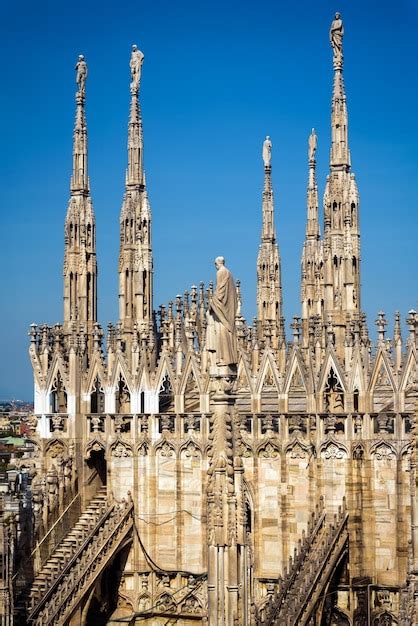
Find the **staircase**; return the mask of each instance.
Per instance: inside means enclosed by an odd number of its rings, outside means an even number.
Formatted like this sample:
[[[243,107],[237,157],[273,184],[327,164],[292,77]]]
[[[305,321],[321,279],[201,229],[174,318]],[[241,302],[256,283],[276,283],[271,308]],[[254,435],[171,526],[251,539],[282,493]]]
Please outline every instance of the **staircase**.
[[[275,594],[271,595],[261,611],[257,621],[257,626],[304,626],[308,624],[318,602],[325,592],[326,587],[335,568],[348,545],[348,515],[344,502],[330,524],[322,503],[313,516],[306,536],[304,535],[295,552],[294,559],[290,558],[289,567],[279,585],[279,589]]]
[[[102,488],[84,511],[75,525],[58,546],[34,579],[31,588],[27,608],[27,622],[39,626],[60,626],[71,616],[78,604],[119,549],[122,542],[126,539],[133,527],[133,503],[131,499],[118,503],[106,495],[106,488]]]

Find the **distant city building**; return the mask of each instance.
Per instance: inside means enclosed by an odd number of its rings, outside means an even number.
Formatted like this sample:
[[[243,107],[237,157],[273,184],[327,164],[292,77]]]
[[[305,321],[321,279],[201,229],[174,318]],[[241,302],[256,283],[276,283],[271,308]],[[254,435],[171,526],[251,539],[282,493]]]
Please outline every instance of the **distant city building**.
[[[25,446],[32,447],[13,463],[16,474],[7,478],[7,497],[20,506],[1,524],[3,625],[175,624],[179,626],[412,625],[418,621],[417,384],[418,315],[413,309],[407,314],[408,339],[402,339],[400,314],[396,312],[393,338],[387,335],[385,313],[377,314],[377,344],[372,346],[361,302],[359,194],[349,151],[347,102],[343,77],[343,24],[338,13],[329,31],[333,55],[330,162],[324,197],[324,224],[320,228],[316,165],[317,135],[312,129],[308,143],[307,223],[301,266],[301,314],[293,318],[290,337],[285,337],[280,253],[274,218],[272,182],[272,141],[268,136],[263,144],[264,182],[261,203],[262,232],[257,264],[257,317],[249,326],[241,314],[241,293],[222,257],[216,258],[217,284],[195,286],[155,312],[153,300],[153,266],[150,208],[144,170],[143,132],[139,96],[143,55],[136,46],[132,48],[127,173],[120,217],[119,320],[104,331],[97,320],[96,224],[90,192],[85,109],[87,66],[83,55],[78,62],[71,193],[65,223],[64,324],[31,326],[30,352],[35,384],[34,415],[27,417]],[[20,525],[30,509],[30,522],[24,534]]]

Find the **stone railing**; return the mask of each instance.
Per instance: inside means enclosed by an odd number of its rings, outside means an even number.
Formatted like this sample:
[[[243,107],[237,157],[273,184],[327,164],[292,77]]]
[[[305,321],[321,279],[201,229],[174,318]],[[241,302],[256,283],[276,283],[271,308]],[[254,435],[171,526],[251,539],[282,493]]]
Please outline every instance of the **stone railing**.
[[[61,515],[54,522],[38,542],[32,552],[31,557],[33,561],[35,574],[39,571],[42,566],[48,559],[60,542],[75,524],[81,513],[81,497],[79,492],[68,504]]]
[[[85,439],[98,438],[110,439],[122,435],[135,441],[145,437],[156,440],[162,437],[168,438],[173,437],[181,439],[191,435],[206,438],[208,433],[208,415],[200,413],[186,413],[182,414],[170,413],[162,414],[86,414],[85,419]]]
[[[42,603],[30,614],[29,619],[37,626],[58,626],[66,623],[82,599],[84,594],[91,586],[113,557],[133,527],[133,501],[130,499],[114,505],[110,514],[98,530],[98,532],[94,533],[77,558],[72,560],[55,582]]]
[[[302,625],[306,623],[328,579],[331,572],[348,541],[348,531],[347,526],[348,516],[344,500],[343,505],[334,516],[332,523],[327,523],[325,513],[323,509],[320,515],[316,514],[314,524],[311,525],[307,536],[302,538],[295,552],[294,557],[290,559],[288,572],[285,570],[283,579],[279,580],[279,590],[272,594],[261,610],[256,626],[293,626],[297,624]]]
[[[242,436],[249,441],[261,439],[267,437],[276,436],[284,442],[298,437],[307,439],[313,443],[322,441],[327,437],[333,436],[343,441],[356,441],[360,439],[372,440],[381,438],[396,439],[409,439],[411,430],[411,415],[407,413],[342,413],[338,414],[320,413],[243,413],[238,414],[237,424]]]
[[[43,568],[39,571],[32,584],[29,601],[29,609],[33,612],[40,602],[45,600],[45,595],[51,593],[57,581],[79,557],[92,537],[102,526],[111,513],[115,505],[105,497],[98,496],[91,501],[81,516],[62,539],[65,540],[65,550],[62,542],[57,546],[54,552],[50,555]]]

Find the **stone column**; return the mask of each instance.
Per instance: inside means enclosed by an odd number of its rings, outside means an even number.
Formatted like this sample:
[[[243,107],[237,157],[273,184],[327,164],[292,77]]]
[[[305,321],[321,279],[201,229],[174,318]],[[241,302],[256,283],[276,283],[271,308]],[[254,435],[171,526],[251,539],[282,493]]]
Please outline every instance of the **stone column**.
[[[240,619],[238,576],[238,558],[237,535],[238,529],[237,498],[234,482],[234,467],[232,433],[232,417],[235,401],[233,391],[236,375],[230,373],[228,368],[219,368],[216,374],[211,374],[211,404],[210,433],[209,438],[211,442],[208,488],[208,610],[209,626],[232,626],[239,623],[244,623]]]

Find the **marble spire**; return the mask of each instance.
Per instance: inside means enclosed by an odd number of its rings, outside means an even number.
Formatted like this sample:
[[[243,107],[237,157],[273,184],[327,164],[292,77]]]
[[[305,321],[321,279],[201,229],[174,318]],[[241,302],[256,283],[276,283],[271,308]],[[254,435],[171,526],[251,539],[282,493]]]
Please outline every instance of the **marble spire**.
[[[151,212],[147,193],[143,163],[143,136],[142,121],[139,100],[140,81],[144,54],[133,44],[131,53],[130,66],[131,77],[130,90],[131,95],[128,128],[128,163],[126,172],[125,191],[120,217],[119,295],[120,322],[126,345],[131,342],[135,328],[140,330],[141,335],[149,338],[152,326],[152,283],[153,265],[151,241]]]
[[[332,142],[331,147],[330,163],[331,169],[344,169],[349,170],[351,165],[350,154],[348,144],[348,118],[345,89],[343,75],[343,41],[344,29],[340,13],[336,13],[330,29],[330,40],[333,53],[333,62],[334,74],[331,116]]]
[[[307,239],[319,240],[320,234],[318,216],[318,208],[319,204],[318,199],[318,191],[316,179],[316,159],[317,137],[314,127],[313,128],[308,140],[308,157],[309,169],[307,193],[307,218],[306,235]]]
[[[76,65],[76,80],[78,87],[75,98],[76,100],[76,110],[75,123],[73,137],[73,168],[70,187],[72,193],[81,193],[87,195],[89,191],[88,169],[87,162],[87,153],[88,149],[87,142],[87,130],[85,112],[85,87],[87,75],[87,65],[83,55],[79,55],[78,61]]]
[[[264,175],[264,184],[262,206],[262,215],[263,219],[262,234],[262,242],[268,242],[275,243],[276,240],[274,224],[274,204],[271,174],[271,152],[272,144],[269,136],[267,136],[264,142],[263,147]]]
[[[75,97],[76,103],[76,109],[73,139],[73,161],[70,188],[70,198],[67,211],[65,225],[64,280],[64,311],[65,329],[71,323],[82,322],[87,324],[86,328],[91,334],[94,323],[97,319],[97,278],[95,218],[90,195],[90,188],[88,172],[88,152],[87,129],[85,111],[86,83],[88,71],[84,55],[79,55],[77,63],[75,67],[77,88]]]
[[[144,184],[143,169],[143,136],[142,121],[139,102],[139,94],[141,70],[144,57],[143,53],[139,50],[135,44],[132,48],[130,65],[131,73],[131,83],[130,87],[131,97],[130,110],[128,126],[128,163],[126,175],[126,187],[137,187]]]
[[[264,165],[264,186],[262,200],[262,231],[257,263],[257,316],[261,335],[259,339],[263,340],[266,329],[271,328],[273,335],[273,343],[277,346],[283,335],[281,273],[281,263],[274,224],[274,205],[271,172],[271,157],[272,143],[268,135],[264,141],[262,153]]]

